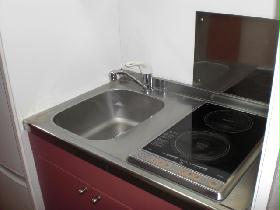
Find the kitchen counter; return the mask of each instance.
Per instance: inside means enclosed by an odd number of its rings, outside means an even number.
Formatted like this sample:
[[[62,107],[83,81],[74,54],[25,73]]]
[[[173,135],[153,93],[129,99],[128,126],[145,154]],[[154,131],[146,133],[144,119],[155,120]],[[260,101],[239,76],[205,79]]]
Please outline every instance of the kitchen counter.
[[[212,209],[237,209],[241,210],[249,207],[252,198],[258,167],[258,161],[255,161],[230,194],[225,200],[218,202],[161,177],[137,167],[127,162],[128,156],[136,152],[156,137],[204,103],[208,102],[236,109],[263,116],[267,115],[268,105],[253,101],[192,87],[169,81],[165,81],[165,89],[155,89],[150,96],[158,99],[164,102],[164,107],[159,111],[143,122],[134,127],[130,131],[119,136],[112,140],[88,140],[66,130],[56,125],[53,121],[54,116],[72,106],[92,97],[109,90],[127,90],[142,93],[142,90],[134,83],[130,81],[119,79],[121,80],[111,82],[68,101],[31,117],[24,121],[25,128],[30,129],[43,135],[47,135],[55,137],[51,142],[56,145],[87,161],[95,164],[99,163],[98,166],[138,186],[182,207],[184,206],[184,202],[197,204],[199,206],[205,206]],[[154,84],[162,84],[161,80],[155,78]]]

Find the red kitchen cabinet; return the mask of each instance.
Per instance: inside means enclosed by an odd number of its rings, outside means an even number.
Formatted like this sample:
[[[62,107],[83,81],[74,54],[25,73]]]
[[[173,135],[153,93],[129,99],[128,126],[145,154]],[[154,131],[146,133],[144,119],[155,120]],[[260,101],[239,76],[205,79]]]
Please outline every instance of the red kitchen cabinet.
[[[140,210],[160,209],[169,210],[178,210],[180,208],[122,179],[66,151],[50,142],[62,141],[48,135],[39,135],[33,133],[29,133],[29,137],[34,155],[36,166],[46,208],[46,210],[85,210],[89,209],[112,210],[123,210],[127,209]],[[78,191],[87,188],[87,192],[80,196]],[[92,204],[95,200],[96,204]]]
[[[74,176],[68,172],[63,170],[63,169],[39,156],[36,156],[36,162],[39,179],[44,199],[46,210],[100,210],[118,209],[119,210],[129,210],[130,208],[113,199],[96,189],[92,187],[79,178]]]

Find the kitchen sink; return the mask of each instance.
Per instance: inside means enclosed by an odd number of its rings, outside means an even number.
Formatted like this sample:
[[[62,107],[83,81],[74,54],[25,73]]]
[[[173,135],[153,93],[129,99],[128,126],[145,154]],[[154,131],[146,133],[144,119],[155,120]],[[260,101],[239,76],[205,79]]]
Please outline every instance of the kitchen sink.
[[[73,133],[89,140],[110,140],[128,131],[153,115],[164,107],[164,102],[150,96],[127,90],[110,90],[112,91],[107,91],[81,102],[57,114],[53,119],[55,124]]]

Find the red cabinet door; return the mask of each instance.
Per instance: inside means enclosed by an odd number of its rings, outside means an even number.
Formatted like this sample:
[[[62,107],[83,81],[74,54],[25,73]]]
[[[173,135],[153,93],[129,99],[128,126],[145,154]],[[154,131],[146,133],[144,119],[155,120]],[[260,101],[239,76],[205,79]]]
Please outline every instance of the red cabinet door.
[[[92,187],[89,193],[90,197],[89,200],[92,206],[91,210],[133,210],[115,199],[104,193]]]
[[[87,203],[87,199],[86,195],[89,188],[89,186],[85,183],[64,171],[62,169],[37,155],[35,158],[37,171],[42,192],[45,206],[45,210],[76,210],[83,209],[85,210],[90,209],[89,203]],[[79,194],[79,189],[81,191]]]
[[[147,210],[154,209],[175,210],[179,210],[180,208],[160,198],[137,187],[85,161],[67,152],[62,149],[51,144],[43,138],[55,138],[53,137],[41,137],[32,133],[29,133],[30,140],[34,156],[39,156],[44,158],[58,166],[64,170],[72,174],[97,189],[101,191],[107,195],[114,200],[120,201],[124,205],[128,206],[134,210]],[[39,178],[44,175],[39,173]],[[102,206],[100,201],[97,206]],[[109,203],[103,202],[107,205]],[[110,208],[104,208],[105,210]]]
[[[35,158],[38,175],[46,210],[128,210],[129,208],[118,201],[112,198],[99,190],[92,187],[88,184],[79,178],[64,170],[58,166],[42,157],[36,155]]]

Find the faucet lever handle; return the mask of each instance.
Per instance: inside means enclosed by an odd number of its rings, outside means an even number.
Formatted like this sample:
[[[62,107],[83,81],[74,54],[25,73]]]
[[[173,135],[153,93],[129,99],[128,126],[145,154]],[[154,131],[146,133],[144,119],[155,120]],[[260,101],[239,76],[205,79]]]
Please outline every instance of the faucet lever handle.
[[[151,65],[147,64],[143,63],[145,62],[135,61],[131,61],[127,62],[124,66],[125,68],[123,69],[128,70],[132,70],[134,66],[135,67],[138,67],[141,73],[144,74],[152,74],[152,69]]]
[[[131,61],[127,62],[124,66],[128,68],[135,67],[136,66],[140,68],[140,66],[143,66],[145,64],[143,62],[135,61]]]

